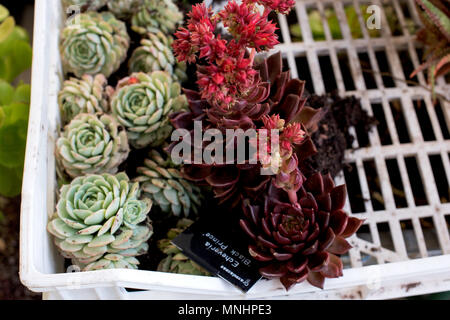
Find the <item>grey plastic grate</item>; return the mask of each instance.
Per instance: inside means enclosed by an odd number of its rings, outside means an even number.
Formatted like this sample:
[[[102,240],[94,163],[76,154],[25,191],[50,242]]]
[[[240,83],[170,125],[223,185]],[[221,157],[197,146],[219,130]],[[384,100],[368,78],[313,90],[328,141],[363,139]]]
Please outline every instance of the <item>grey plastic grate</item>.
[[[371,115],[375,114],[380,121],[377,130],[372,130],[368,135],[368,146],[358,134],[353,146],[357,150],[346,150],[346,160],[355,170],[342,173],[336,179],[338,183],[346,183],[354,193],[350,194],[346,209],[357,217],[366,219],[364,228],[350,240],[355,248],[350,251],[348,267],[360,267],[371,264],[381,264],[450,253],[449,225],[450,221],[450,139],[448,132],[450,125],[450,86],[443,77],[437,80],[437,91],[441,96],[437,108],[433,105],[424,74],[420,73],[415,79],[419,84],[407,82],[410,72],[418,66],[421,58],[418,53],[421,47],[410,32],[408,25],[417,27],[421,25],[413,0],[363,1],[298,0],[294,10],[289,16],[277,15],[282,42],[276,49],[281,50],[293,76],[307,80],[311,76],[313,92],[321,94],[334,87],[343,95],[354,95],[360,98],[362,106]],[[362,6],[374,4],[381,8],[381,28],[376,36],[370,35],[363,17]],[[314,40],[307,14],[316,9],[320,15],[324,30],[325,40]],[[348,6],[354,7],[362,33],[362,38],[353,38],[345,11]],[[340,28],[340,35],[333,39],[325,13],[330,8],[336,13]],[[291,27],[299,23],[301,31],[301,41],[292,37]],[[388,18],[399,26],[393,33],[389,26]],[[324,71],[335,76],[323,76]],[[368,64],[372,72],[366,72]],[[367,176],[374,178],[368,182]]]

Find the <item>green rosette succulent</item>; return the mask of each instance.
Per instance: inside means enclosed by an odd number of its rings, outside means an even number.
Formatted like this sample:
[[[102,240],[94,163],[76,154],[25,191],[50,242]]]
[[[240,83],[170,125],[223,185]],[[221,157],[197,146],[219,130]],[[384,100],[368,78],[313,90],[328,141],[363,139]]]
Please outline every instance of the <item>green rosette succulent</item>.
[[[171,228],[167,234],[167,238],[158,241],[158,248],[168,256],[159,263],[157,270],[163,272],[186,274],[195,275],[205,276],[209,276],[211,274],[205,270],[200,266],[193,261],[186,257],[171,241],[181,233],[193,223],[193,221],[188,219],[182,219],[178,221],[176,228]]]
[[[135,269],[138,267],[139,261],[134,257],[142,255],[148,252],[149,246],[147,242],[153,233],[152,225],[148,224],[146,225],[137,225],[134,229],[130,229],[123,227],[119,229],[118,234],[115,241],[108,246],[108,253],[99,259],[87,264],[83,263],[76,259],[71,259],[75,264],[80,266],[85,271],[115,268],[124,268]]]
[[[80,79],[74,78],[64,81],[63,87],[58,96],[58,102],[60,109],[62,118],[64,123],[68,123],[77,115],[81,113],[86,113],[93,114],[99,112],[103,113],[109,111],[109,98],[108,89],[107,84],[107,80],[104,75],[100,74],[93,76],[86,74]]]
[[[181,94],[181,87],[179,83],[174,81],[169,73],[161,71],[155,71],[149,74],[143,73],[134,73],[129,77],[123,79],[119,82],[111,100],[111,109],[113,114],[124,127],[126,128],[130,144],[137,149],[149,146],[154,147],[160,146],[170,135],[173,130],[173,128],[169,120],[169,115],[174,112],[187,108],[187,101],[186,96]]]
[[[76,116],[65,128],[61,137],[57,140],[56,147],[56,157],[60,165],[69,176],[73,178],[79,176],[90,174],[109,173],[113,174],[117,172],[120,164],[127,159],[130,150],[126,133],[124,129],[120,127],[115,119],[111,116],[105,114],[101,115],[83,113]]]
[[[72,259],[75,264],[86,269],[86,265],[100,260],[110,253],[130,257],[144,253],[148,248],[145,242],[152,236],[152,230],[148,216],[152,204],[149,199],[139,200],[139,184],[130,182],[126,174],[122,173],[116,175],[106,174],[99,175],[89,175],[76,178],[68,185],[64,185],[60,191],[60,198],[57,204],[55,213],[48,224],[47,229],[55,238],[55,244],[64,257]]]
[[[166,34],[170,34],[174,33],[178,25],[183,22],[183,14],[173,2],[172,0],[144,0],[144,4],[139,11],[134,14],[132,18],[132,29],[139,34],[153,33],[157,33],[160,31]]]
[[[106,5],[107,1],[108,0],[62,0],[63,8],[66,10],[71,8],[69,7],[79,7],[81,11],[81,12],[88,11],[96,11]],[[115,2],[113,1],[109,1],[110,2]]]
[[[119,268],[126,269],[137,269],[139,264],[139,260],[134,257],[126,257],[119,254],[107,254],[101,258],[97,261],[89,264],[84,267],[82,271],[92,271],[106,269],[115,269]]]
[[[116,19],[112,13],[108,12],[89,12],[76,15],[70,20],[62,31],[60,45],[61,56],[64,69],[66,73],[72,72],[78,77],[87,74],[95,75],[100,73],[108,77],[119,68],[121,63],[126,59],[127,53],[130,43],[130,39],[126,29],[125,23]]]
[[[200,207],[202,198],[200,188],[183,178],[182,174],[177,166],[174,165],[168,156],[164,158],[157,150],[151,150],[144,162],[144,166],[137,168],[138,177],[134,180],[140,183],[143,198],[147,197],[153,201],[154,205],[159,206],[163,212],[177,216],[184,215],[186,218],[191,213],[198,214],[198,208]]]
[[[140,9],[144,1],[142,0],[114,0],[112,1],[108,1],[107,5],[108,5],[109,12],[110,11],[117,17],[121,19],[127,19],[129,18]]]
[[[161,31],[155,34],[149,33],[147,38],[141,40],[141,46],[135,49],[129,61],[129,73],[138,72],[142,72],[149,73],[155,71],[165,71],[172,75],[174,79],[182,82],[187,80],[186,69],[186,64],[183,62],[180,63],[176,61],[172,51],[171,44],[174,40],[170,37],[166,37]]]

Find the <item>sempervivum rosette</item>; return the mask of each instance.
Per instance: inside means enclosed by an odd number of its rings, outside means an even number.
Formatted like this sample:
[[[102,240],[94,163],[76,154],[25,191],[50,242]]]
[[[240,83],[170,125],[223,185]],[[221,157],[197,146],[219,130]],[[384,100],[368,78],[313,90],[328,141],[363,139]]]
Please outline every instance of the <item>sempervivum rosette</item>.
[[[362,224],[362,220],[349,216],[343,209],[346,198],[346,190],[345,185],[335,187],[330,175],[323,176],[317,173],[307,179],[297,193],[298,202],[292,205],[285,192],[271,185],[265,199],[264,204],[254,205],[248,203],[244,205],[245,218],[240,220],[241,227],[253,242],[249,246],[249,253],[255,259],[265,264],[259,271],[265,278],[279,278],[283,285],[288,289],[293,285],[307,279],[312,285],[322,288],[325,278],[334,278],[342,276],[343,265],[338,255],[347,253],[351,246],[345,239],[354,234]]]
[[[148,37],[141,40],[141,46],[135,49],[129,61],[129,73],[138,72],[142,72],[149,73],[153,71],[159,71],[157,70],[165,71],[172,75],[174,79],[182,82],[187,79],[185,63],[177,63],[171,48],[172,38],[166,36],[161,32],[154,34],[151,33],[147,35]]]
[[[182,23],[183,19],[183,15],[178,8],[176,4],[171,0],[144,0],[144,3],[140,10],[133,15],[132,20],[132,29],[136,32],[141,34],[162,32],[166,34],[172,34],[178,25]]]
[[[58,102],[63,120],[64,123],[70,122],[75,116],[81,113],[88,113],[93,114],[99,112],[107,112],[109,108],[109,96],[107,88],[107,80],[105,76],[100,74],[94,76],[88,75],[83,75],[81,79],[74,78],[64,81],[63,87],[58,96]]]
[[[112,13],[108,12],[90,12],[76,15],[61,32],[60,50],[63,66],[66,73],[71,72],[80,77],[85,74],[102,74],[106,77],[108,77],[119,68],[121,63],[125,60],[129,46],[130,39],[126,29],[125,23],[116,19]]]
[[[119,18],[122,19],[127,19],[129,18],[135,13],[139,10],[144,1],[142,0],[114,0],[112,1],[108,1],[107,3],[109,11],[110,11]]]
[[[185,96],[181,94],[181,87],[179,83],[174,81],[167,72],[159,71],[155,71],[150,74],[140,73],[135,73],[119,82],[115,92],[111,100],[111,107],[113,115],[118,119],[119,123],[125,127],[127,131],[130,144],[136,148],[142,148],[148,146],[155,147],[161,145],[174,129],[169,120],[169,114],[187,108],[187,101]]]
[[[183,178],[181,173],[178,167],[174,165],[168,156],[165,157],[155,150],[151,150],[144,162],[144,166],[137,168],[138,177],[134,179],[140,183],[143,197],[147,197],[151,199],[155,205],[159,206],[163,212],[177,216],[183,215],[187,217],[190,213],[197,214],[201,201],[201,193],[200,188]]]
[[[95,11],[101,8],[106,5],[107,1],[108,0],[62,0],[62,3],[65,10],[70,9],[71,6],[74,10],[77,6],[82,12],[87,11]]]
[[[65,128],[61,137],[57,140],[56,147],[56,157],[58,162],[69,176],[73,178],[79,176],[87,174],[104,173],[116,173],[120,164],[127,159],[130,150],[126,133],[122,127],[119,127],[117,121],[111,116],[105,114],[101,115],[83,113],[76,116]]]
[[[107,174],[82,176],[75,179],[68,185],[64,185],[60,191],[60,198],[56,207],[56,212],[47,226],[48,231],[55,236],[55,243],[64,257],[73,259],[74,263],[86,269],[86,264],[94,263],[108,253],[120,254],[126,257],[139,255],[145,253],[148,249],[146,242],[153,232],[147,216],[152,206],[150,199],[138,200],[139,194],[139,184],[130,182],[126,174],[120,173],[116,175]]]

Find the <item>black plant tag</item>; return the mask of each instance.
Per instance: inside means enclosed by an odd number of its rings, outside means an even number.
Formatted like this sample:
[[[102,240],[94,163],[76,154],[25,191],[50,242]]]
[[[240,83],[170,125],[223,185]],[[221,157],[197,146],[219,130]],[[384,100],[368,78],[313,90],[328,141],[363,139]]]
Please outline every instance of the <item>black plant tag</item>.
[[[247,241],[242,241],[238,233],[229,228],[223,224],[211,221],[209,222],[201,219],[192,225],[171,242],[185,253],[184,254],[211,273],[227,281],[246,293],[261,277],[258,270],[257,262],[250,258],[247,247]]]

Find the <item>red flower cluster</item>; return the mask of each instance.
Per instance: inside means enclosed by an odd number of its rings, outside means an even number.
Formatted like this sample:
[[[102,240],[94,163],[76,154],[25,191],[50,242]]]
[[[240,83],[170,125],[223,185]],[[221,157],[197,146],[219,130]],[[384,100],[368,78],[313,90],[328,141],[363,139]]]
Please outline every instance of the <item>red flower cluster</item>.
[[[257,52],[269,50],[279,43],[275,34],[276,26],[272,21],[268,21],[266,16],[260,14],[255,8],[254,4],[243,3],[239,5],[234,1],[230,1],[218,15],[221,18],[224,25],[236,40],[239,47],[247,47],[256,49]]]
[[[298,145],[303,142],[306,133],[302,128],[301,124],[296,122],[285,125],[285,120],[281,119],[278,114],[275,114],[270,117],[266,115],[262,118],[264,125],[264,129],[271,130],[280,130],[281,133],[279,139],[280,149],[280,153],[282,157],[289,157],[292,155],[293,145]]]
[[[245,98],[258,83],[257,71],[253,67],[253,59],[256,52],[272,49],[278,42],[275,32],[276,28],[272,22],[267,20],[268,15],[275,7],[275,2],[259,3],[266,7],[263,14],[259,13],[255,1],[249,1],[238,4],[233,0],[225,6],[226,7],[215,15],[210,8],[206,8],[204,3],[192,6],[192,11],[188,14],[189,18],[187,28],[180,28],[175,34],[176,39],[173,44],[173,49],[178,60],[193,63],[201,59],[206,60],[206,65],[198,65],[198,83],[203,99],[216,106],[228,107],[240,99]],[[217,25],[221,21],[234,38],[228,41],[221,39],[220,35],[216,35]],[[277,6],[281,8],[281,3],[285,4],[289,2],[278,1]]]
[[[295,0],[244,0],[245,3],[255,3],[255,2],[265,7],[267,12],[267,8],[283,14],[288,14],[293,6],[295,5]]]
[[[189,18],[188,23],[188,29],[182,27],[174,34],[177,39],[173,44],[173,47],[179,61],[187,61],[191,63],[196,62],[198,53],[200,58],[214,59],[216,55],[218,57],[222,57],[226,49],[226,42],[215,36],[214,33],[216,26],[212,19],[212,9],[207,7],[203,4],[192,6],[192,11],[188,14]]]
[[[205,66],[198,66],[197,75],[198,79],[197,83],[202,90],[202,98],[206,99],[212,104],[228,107],[239,98],[246,95],[249,90],[255,86],[255,76],[258,72],[252,68],[254,54],[247,58],[244,56],[244,52],[240,52],[239,56],[230,55],[230,48],[228,46],[224,57],[220,59],[216,59],[215,62]]]
[[[297,199],[296,193],[302,185],[303,181],[302,175],[299,169],[299,165],[297,156],[293,151],[293,147],[302,143],[305,137],[305,132],[302,128],[301,124],[295,122],[285,126],[285,121],[278,115],[272,115],[271,117],[267,116],[263,116],[264,129],[269,130],[279,130],[280,132],[278,140],[274,142],[271,134],[267,132],[267,142],[262,147],[270,153],[270,156],[261,152],[260,159],[263,167],[270,168],[276,172],[276,175],[273,182],[276,187],[286,191],[292,203],[296,203]],[[271,145],[277,145],[279,150],[273,150]]]

